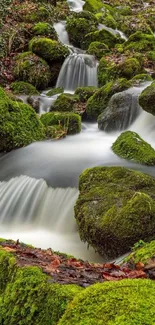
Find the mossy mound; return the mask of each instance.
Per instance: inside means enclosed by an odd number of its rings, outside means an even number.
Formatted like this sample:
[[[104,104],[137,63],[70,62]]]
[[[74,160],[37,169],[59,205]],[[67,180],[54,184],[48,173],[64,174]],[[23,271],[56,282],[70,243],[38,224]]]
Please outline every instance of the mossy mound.
[[[68,112],[62,113],[64,112],[58,113],[60,112],[48,112],[50,113],[43,114],[41,117],[41,122],[46,126],[44,127],[48,127],[48,128],[47,132],[51,132],[50,131],[49,127],[54,126],[61,126],[63,129],[65,134],[67,134],[67,135],[79,133],[81,130],[81,117],[77,114]]]
[[[13,93],[17,95],[21,94],[26,95],[38,95],[39,93],[36,88],[32,85],[26,82],[18,81],[20,82],[15,82],[11,83],[10,87]]]
[[[15,101],[10,100],[5,94],[1,88],[0,90],[0,126],[1,124],[0,133],[0,151],[9,151],[13,149],[25,146],[29,144],[34,141],[41,140],[45,138],[44,126],[43,126],[32,107],[23,103]]]
[[[0,249],[0,293],[1,295],[4,291],[6,287],[9,282],[13,281],[14,277],[16,273],[17,268],[16,264],[16,260],[15,257],[4,250]]]
[[[46,135],[47,139],[51,139],[56,140],[63,138],[67,135],[67,129],[64,127],[60,125],[51,125],[53,126],[48,126],[46,129]]]
[[[144,74],[139,74],[135,75],[132,79],[133,84],[135,83],[139,83],[137,84],[148,81],[153,81],[152,77],[148,74],[146,73],[142,73]]]
[[[147,241],[153,238],[155,234],[155,203],[154,199],[155,191],[155,179],[140,172],[133,171],[122,167],[95,167],[93,168],[87,169],[80,175],[79,186],[80,194],[75,207],[75,215],[81,239],[91,245],[101,254],[110,258],[114,258],[129,251],[134,244],[141,239]]]
[[[150,259],[154,258],[155,254],[155,240],[154,240],[149,243],[146,243],[141,241],[141,244],[137,243],[137,247],[139,245],[140,247],[133,248],[133,252],[126,258],[125,257],[125,261],[130,262],[135,264],[140,262],[141,263],[148,264],[146,263],[150,261]]]
[[[105,44],[110,48],[114,48],[115,44],[120,43],[122,43],[122,41],[120,37],[111,33],[111,32],[103,28],[104,29],[100,29],[102,30],[87,33],[87,34],[84,39],[84,49],[87,49],[92,42],[100,42]]]
[[[86,102],[97,90],[97,88],[93,86],[88,86],[86,87],[78,87],[75,91],[75,95],[78,95],[80,101],[82,102]]]
[[[31,30],[31,33],[35,36],[44,36],[52,39],[53,40],[58,40],[58,37],[56,32],[54,28],[51,24],[43,22],[39,22],[39,23],[34,24]]]
[[[114,93],[120,92],[127,89],[131,87],[131,83],[125,79],[124,78],[113,81],[112,81],[108,83],[95,92],[95,94],[88,99],[86,107],[87,118],[90,120],[94,121],[97,120],[98,116],[102,113],[107,106],[108,103],[110,99]]]
[[[103,4],[101,0],[86,0],[84,4],[83,9],[86,10],[93,12],[97,12],[101,10],[103,6]]]
[[[76,95],[75,95],[64,93],[59,96],[51,107],[51,111],[70,112],[68,111],[72,112],[76,110],[76,105],[79,100],[79,97]]]
[[[15,78],[32,84],[33,85],[38,89],[45,89],[49,84],[51,80],[51,74],[50,69],[47,63],[41,58],[31,52],[26,52],[19,54],[15,59],[15,64],[13,73]]]
[[[151,115],[155,115],[155,82],[152,83],[152,84],[142,91],[142,92],[139,97],[139,103],[142,108],[143,109],[147,112],[153,114]]]
[[[30,51],[31,51],[45,60],[51,63],[55,61],[59,61],[63,62],[66,56],[70,53],[68,48],[59,42],[55,40],[51,40],[50,38],[40,37],[38,38],[34,38],[30,41],[29,46]]]
[[[149,165],[155,165],[155,150],[135,132],[129,131],[128,131],[121,133],[121,134],[112,145],[112,149],[114,152],[116,154],[122,158],[129,160],[131,160],[142,164]]]
[[[125,41],[124,48],[126,50],[130,50],[136,52],[141,52],[150,51],[155,49],[155,39],[153,34],[147,34],[140,32],[142,31],[137,31],[136,33],[132,34],[126,42]]]
[[[133,325],[153,325],[155,322],[155,316],[154,299],[155,285],[154,281],[138,279],[139,280],[126,280],[103,283],[104,284],[96,284],[80,293],[68,306],[64,315],[58,324],[61,325],[102,325],[106,324],[111,325],[122,325],[126,324]]]
[[[139,62],[136,58],[131,58],[129,59],[125,59],[124,61],[117,65],[114,65],[110,70],[109,68],[108,75],[109,79],[114,79],[124,77],[122,78],[130,79],[136,75],[142,73],[143,73],[144,70]]]
[[[85,35],[96,30],[96,25],[91,19],[87,19],[83,17],[76,17],[72,16],[68,18],[66,24],[66,29],[68,33],[70,42],[75,46],[78,47],[83,48],[84,45],[83,45],[85,37]]]
[[[114,65],[113,62],[109,61],[103,57],[102,57],[99,62],[98,68],[97,72],[98,80],[99,87],[101,87],[105,85],[109,80],[108,72],[110,68],[111,69]]]
[[[92,42],[89,46],[87,52],[88,54],[96,56],[97,59],[100,59],[109,52],[109,49],[107,45],[103,43],[99,42],[95,41],[97,42]]]
[[[64,91],[65,90],[61,87],[57,87],[59,88],[53,88],[46,93],[47,94],[45,95],[50,97],[60,93],[63,93]]]
[[[16,274],[13,281],[7,284],[7,286],[2,297],[1,308],[1,316],[4,325],[12,325],[17,324],[26,325],[39,324],[37,325],[50,324],[56,325],[63,314],[65,310],[67,305],[73,298],[76,295],[82,290],[80,287],[74,285],[70,285],[48,284],[48,277],[37,267],[24,267],[17,270]]]

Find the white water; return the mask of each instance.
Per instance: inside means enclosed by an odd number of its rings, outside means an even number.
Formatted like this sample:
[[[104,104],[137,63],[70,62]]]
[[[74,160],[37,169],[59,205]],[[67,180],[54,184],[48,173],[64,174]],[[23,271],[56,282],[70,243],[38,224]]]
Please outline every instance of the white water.
[[[71,11],[79,12],[83,10],[83,6],[85,1],[79,0],[68,0],[68,3]]]
[[[69,39],[68,34],[66,30],[66,23],[65,21],[61,21],[59,22],[54,24],[54,27],[58,35],[60,41],[64,44],[69,45],[70,43],[69,44]]]
[[[81,53],[82,54],[78,54],[74,53],[70,55],[69,55],[64,62],[60,72],[58,78],[56,85],[56,87],[62,87],[66,90],[75,90],[77,87],[82,86],[97,86],[97,62],[93,56]]]
[[[99,24],[98,27],[99,31],[100,30],[104,29],[112,33],[113,35],[118,36],[119,35],[122,39],[127,40],[128,39],[126,35],[121,31],[117,29],[114,29],[110,27],[107,27],[107,26],[103,24]]]

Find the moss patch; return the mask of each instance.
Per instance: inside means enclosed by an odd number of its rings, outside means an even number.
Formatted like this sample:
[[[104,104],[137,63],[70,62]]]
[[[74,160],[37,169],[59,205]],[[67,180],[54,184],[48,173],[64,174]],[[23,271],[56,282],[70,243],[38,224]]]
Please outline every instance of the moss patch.
[[[21,82],[13,82],[10,86],[11,89],[13,93],[17,95],[21,94],[26,95],[38,95],[39,93],[36,88],[32,85],[28,83],[20,81]]]
[[[133,249],[133,252],[124,260],[130,262],[135,264],[140,262],[146,264],[155,254],[155,240],[154,240],[149,243],[143,243],[142,247],[137,248]]]
[[[77,114],[68,112],[62,113],[64,112],[52,112],[44,114],[41,117],[41,121],[46,127],[57,126],[61,126],[66,134],[75,134],[80,132],[81,130],[81,117]],[[51,129],[48,129],[48,133],[50,130]]]
[[[153,114],[151,115],[155,115],[155,82],[152,83],[152,84],[142,91],[142,92],[139,97],[139,103],[142,108],[147,112]]]

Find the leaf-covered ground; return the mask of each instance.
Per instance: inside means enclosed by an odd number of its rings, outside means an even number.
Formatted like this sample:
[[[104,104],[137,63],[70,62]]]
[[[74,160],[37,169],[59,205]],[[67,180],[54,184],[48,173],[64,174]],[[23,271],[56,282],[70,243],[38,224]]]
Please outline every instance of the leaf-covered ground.
[[[118,265],[114,263],[108,263],[104,264],[92,263],[85,261],[75,259],[64,254],[53,252],[51,249],[43,250],[39,248],[28,247],[22,243],[9,241],[0,242],[3,249],[15,255],[17,262],[18,267],[29,266],[36,266],[40,267],[43,271],[51,277],[51,280],[49,277],[49,282],[54,282],[62,284],[77,284],[81,286],[86,287],[94,283],[108,281],[125,279],[146,278],[150,278],[155,280],[155,256],[145,265],[140,262],[136,264],[129,263],[125,263],[121,265]]]

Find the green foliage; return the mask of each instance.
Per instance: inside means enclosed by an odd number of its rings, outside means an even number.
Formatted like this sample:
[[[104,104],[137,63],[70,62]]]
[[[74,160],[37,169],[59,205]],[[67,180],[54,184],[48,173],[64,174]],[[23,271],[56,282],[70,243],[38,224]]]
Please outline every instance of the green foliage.
[[[3,297],[2,304],[2,317],[4,325],[17,325],[15,324],[24,325],[31,325],[35,324],[42,325],[56,325],[59,319],[65,311],[67,305],[79,291],[82,289],[73,285],[69,285],[49,284],[47,276],[37,267],[25,267],[18,270],[14,281],[8,284]]]
[[[151,115],[155,115],[155,82],[152,83],[152,84],[142,91],[142,92],[139,97],[139,103],[142,108],[147,112],[153,114]]]
[[[29,46],[30,51],[31,51],[51,63],[51,62],[56,61],[63,61],[66,56],[69,55],[69,49],[65,46],[61,44],[61,43],[55,40],[52,40],[49,38],[42,37],[38,38],[35,37],[30,41]]]
[[[111,325],[148,325],[153,325],[155,322],[155,316],[154,299],[155,285],[154,281],[139,279],[134,280],[127,280],[107,282],[100,284],[96,284],[91,286],[79,294],[68,306],[64,315],[58,324],[61,325],[102,325],[106,324]]]
[[[97,120],[98,116],[102,113],[107,106],[108,103],[110,99],[114,93],[120,92],[131,87],[131,83],[125,79],[124,78],[109,82],[106,85],[100,88],[95,93],[95,94],[88,99],[86,107],[87,118],[90,120]]]
[[[83,8],[85,10],[87,10],[93,12],[97,12],[101,10],[103,6],[103,4],[101,0],[86,0],[84,5]]]
[[[135,132],[129,131],[128,131],[121,133],[121,134],[112,145],[112,149],[114,152],[116,154],[122,158],[137,162],[142,164],[149,165],[155,165],[155,150]]]
[[[154,199],[155,191],[155,179],[142,173],[119,167],[93,167],[95,168],[86,169],[81,175],[79,181],[79,186],[80,194],[75,207],[75,215],[77,222],[81,240],[91,245],[101,254],[110,258],[114,258],[129,251],[134,244],[140,239],[150,241],[155,234],[155,203]]]
[[[81,130],[81,117],[77,114],[68,112],[62,113],[64,112],[48,112],[50,113],[43,114],[41,117],[41,122],[47,127],[56,126],[61,126],[67,135],[71,134],[75,134],[80,132]]]
[[[95,41],[97,42],[92,42],[89,46],[87,52],[87,53],[91,55],[95,55],[97,59],[100,59],[109,52],[109,49],[107,45],[103,43],[99,42]]]
[[[14,76],[17,80],[21,80],[30,83],[36,87],[38,89],[44,89],[47,87],[51,80],[51,74],[50,69],[47,63],[41,58],[37,56],[31,52],[25,52],[16,56],[15,60],[15,64],[13,74],[14,72]]]
[[[31,142],[44,139],[45,135],[43,126],[35,112],[30,106],[20,102],[10,100],[5,94],[1,88],[0,91],[0,126],[1,124],[0,133],[0,151],[9,151],[13,149],[25,146],[31,143]]]
[[[19,95],[19,94],[28,95],[38,95],[39,93],[34,86],[26,82],[21,81],[19,82],[15,82],[11,83],[10,87],[13,93]]]
[[[78,95],[80,101],[82,102],[86,102],[97,90],[97,88],[93,86],[88,86],[86,87],[78,87],[75,91],[75,95]]]
[[[54,28],[51,24],[44,22],[39,22],[35,24],[34,24],[31,30],[32,33],[37,36],[45,36],[51,38],[53,40],[57,40],[58,38],[57,34]]]
[[[14,257],[9,253],[1,248],[1,245],[0,248],[0,294],[2,294],[5,289],[7,285],[10,281],[13,281],[16,271],[17,267],[16,266],[16,261]]]

